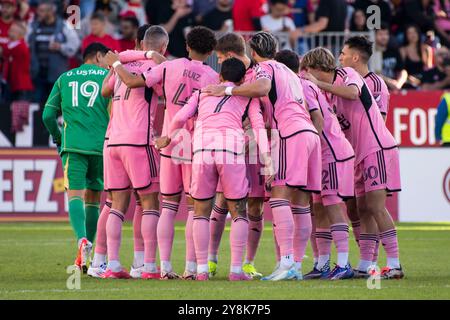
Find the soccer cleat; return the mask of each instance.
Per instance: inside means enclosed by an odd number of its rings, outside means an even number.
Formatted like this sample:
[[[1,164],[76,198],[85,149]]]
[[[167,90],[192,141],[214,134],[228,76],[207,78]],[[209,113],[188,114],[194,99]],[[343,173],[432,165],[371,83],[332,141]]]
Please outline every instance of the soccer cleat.
[[[368,279],[371,275],[371,274],[365,271],[357,270],[359,269],[354,269],[353,271],[354,273],[353,278],[356,279]]]
[[[216,275],[217,271],[217,262],[213,261],[208,261],[208,263],[209,273],[211,277]]]
[[[84,248],[87,244],[88,240],[85,238],[83,238],[79,240],[79,244],[76,258],[74,264],[76,266],[81,270],[82,270],[83,254],[84,250],[85,252]]]
[[[161,272],[160,279],[161,280],[175,280],[180,279],[180,276],[174,272],[172,271],[170,272]]]
[[[146,272],[142,271],[141,274],[141,279],[147,279],[145,280],[154,279],[160,279],[161,277],[161,273],[159,271],[155,272]]]
[[[204,273],[197,274],[196,278],[195,279],[195,280],[200,281],[208,281],[209,279],[209,274],[208,272],[204,272]]]
[[[135,279],[139,279],[142,278],[142,274],[144,269],[144,265],[141,266],[136,268],[132,265],[130,268],[130,276]]]
[[[105,272],[108,264],[104,263],[98,267],[93,267],[91,264],[89,267],[87,273],[88,276],[95,278],[102,278],[102,276]]]
[[[244,272],[237,274],[239,273],[232,273],[234,272],[230,273],[228,278],[230,282],[231,281],[249,281],[253,278]]]
[[[117,279],[130,279],[131,277],[129,273],[124,269],[118,272],[114,272],[110,269],[107,269],[103,275],[102,274],[102,278]]]
[[[196,272],[192,272],[187,270],[183,273],[182,279],[185,280],[195,280],[196,278],[197,273]]]
[[[92,243],[90,241],[86,240],[86,242],[84,245],[82,249],[81,260],[81,266],[83,273],[87,273],[91,260],[91,255],[93,247]]]
[[[399,268],[392,268],[386,267],[381,270],[381,278],[384,279],[402,279],[404,276],[404,274],[401,267]]]
[[[245,274],[250,277],[253,278],[255,277],[260,278],[262,277],[262,274],[258,272],[257,271],[254,265],[250,263],[246,263],[248,264],[244,264],[242,268]]]
[[[279,267],[278,269],[274,271],[271,275],[261,278],[261,280],[266,281],[270,281],[291,280],[302,280],[303,278],[301,274],[296,271],[294,266],[288,269],[287,269]]]
[[[313,270],[305,275],[304,274],[304,278],[305,280],[320,279],[327,279],[331,271],[329,264],[329,262],[328,262],[320,269],[322,270],[317,269],[317,263],[314,264]]]
[[[354,274],[354,272],[349,263],[344,267],[339,267],[337,264],[335,267],[330,273],[328,279],[330,280],[334,280],[349,279],[353,278]]]

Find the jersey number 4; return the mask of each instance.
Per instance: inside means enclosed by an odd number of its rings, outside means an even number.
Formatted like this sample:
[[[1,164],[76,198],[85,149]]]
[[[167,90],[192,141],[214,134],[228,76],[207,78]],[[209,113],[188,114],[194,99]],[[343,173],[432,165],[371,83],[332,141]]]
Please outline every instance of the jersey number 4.
[[[72,88],[72,106],[74,107],[78,107],[79,105],[79,93],[84,97],[89,99],[87,106],[89,107],[93,107],[100,90],[98,83],[97,83],[93,81],[87,81],[83,83],[82,83],[80,87],[78,81],[73,81],[68,84],[70,85],[68,86]]]
[[[183,106],[187,103],[187,101],[190,97],[191,96],[187,96],[185,100],[182,100],[180,97],[183,92],[184,90],[185,92],[186,84],[182,83],[181,83],[178,88],[172,100],[172,103],[176,105]],[[196,91],[200,89],[194,88],[192,89],[191,95]]]

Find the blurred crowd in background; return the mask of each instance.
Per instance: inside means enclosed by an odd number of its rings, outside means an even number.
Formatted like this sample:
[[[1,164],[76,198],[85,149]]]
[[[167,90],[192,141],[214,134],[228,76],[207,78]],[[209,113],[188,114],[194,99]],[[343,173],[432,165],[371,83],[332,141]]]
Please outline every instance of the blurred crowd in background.
[[[375,33],[375,48],[382,56],[382,64],[378,72],[382,74],[391,90],[409,89],[436,90],[450,88],[450,32],[450,0],[223,0],[17,0],[0,0],[1,11],[0,20],[0,56],[2,99],[13,101],[27,100],[41,103],[46,99],[53,84],[61,73],[80,64],[83,49],[93,42],[101,42],[113,50],[121,51],[134,48],[138,27],[146,23],[163,25],[171,35],[168,53],[171,57],[186,57],[185,35],[193,25],[204,25],[216,31],[226,32],[233,31],[254,32],[260,30],[275,32],[287,32],[290,41],[285,45],[296,49],[301,56],[306,46],[295,45],[303,40],[306,35],[322,32],[367,32],[371,16],[370,6],[377,5],[380,9],[381,22]]]

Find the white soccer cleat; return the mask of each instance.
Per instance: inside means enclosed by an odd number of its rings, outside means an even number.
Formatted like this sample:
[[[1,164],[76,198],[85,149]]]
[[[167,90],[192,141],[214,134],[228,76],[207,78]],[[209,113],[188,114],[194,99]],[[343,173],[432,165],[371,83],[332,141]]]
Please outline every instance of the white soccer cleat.
[[[261,278],[261,280],[267,281],[271,281],[292,280],[302,280],[302,274],[295,270],[295,266],[290,267],[289,269],[280,267],[275,270],[271,275]]]
[[[141,266],[137,268],[134,268],[133,264],[130,268],[130,276],[135,279],[139,279],[142,278],[142,274],[144,270],[144,265]]]
[[[95,278],[102,278],[102,277],[106,270],[108,264],[104,263],[98,267],[93,267],[92,265],[88,268],[87,273],[87,275],[92,277]]]

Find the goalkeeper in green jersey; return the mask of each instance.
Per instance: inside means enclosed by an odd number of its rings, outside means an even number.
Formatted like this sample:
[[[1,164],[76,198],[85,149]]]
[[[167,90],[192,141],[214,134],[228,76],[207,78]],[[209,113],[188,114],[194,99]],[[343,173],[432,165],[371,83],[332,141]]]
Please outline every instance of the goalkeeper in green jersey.
[[[109,49],[100,43],[93,43],[86,48],[83,55],[84,63],[79,67],[62,74],[55,83],[46,103],[43,115],[43,121],[57,146],[62,162],[64,173],[64,183],[68,194],[69,204],[69,219],[78,241],[78,253],[74,264],[86,272],[91,251],[96,232],[99,213],[100,198],[103,187],[103,158],[102,154],[105,135],[109,120],[108,107],[110,100],[101,96],[102,82],[108,73],[103,62],[103,58]],[[57,124],[57,117],[61,112],[64,119],[62,133]]]

